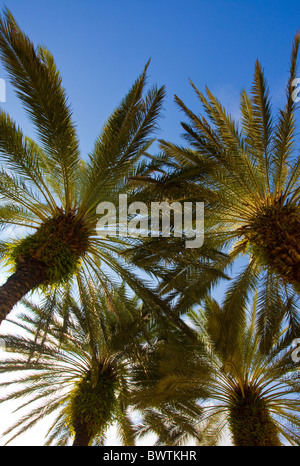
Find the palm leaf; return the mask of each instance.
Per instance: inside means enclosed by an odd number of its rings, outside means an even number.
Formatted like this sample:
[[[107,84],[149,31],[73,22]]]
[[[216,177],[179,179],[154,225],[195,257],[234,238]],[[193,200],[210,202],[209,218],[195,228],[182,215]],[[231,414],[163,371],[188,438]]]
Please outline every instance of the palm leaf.
[[[59,176],[64,187],[67,210],[74,201],[74,194],[72,190],[76,177],[76,169],[79,159],[79,148],[74,125],[71,119],[72,114],[68,104],[65,92],[61,84],[61,78],[54,62],[52,55],[44,48],[40,47],[36,49],[31,41],[20,29],[9,10],[6,9],[4,15],[0,20],[0,55],[7,71],[11,82],[31,119],[35,125],[40,138],[49,160],[55,170],[55,175]]]

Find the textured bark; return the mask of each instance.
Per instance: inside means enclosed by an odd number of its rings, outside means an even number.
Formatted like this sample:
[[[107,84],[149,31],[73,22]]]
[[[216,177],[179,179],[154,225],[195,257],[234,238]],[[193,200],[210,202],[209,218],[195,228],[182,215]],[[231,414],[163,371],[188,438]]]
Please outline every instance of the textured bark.
[[[240,230],[251,245],[255,257],[259,258],[263,264],[268,266],[270,270],[279,276],[286,282],[294,286],[298,292],[300,288],[300,207],[288,204],[282,205],[279,200],[276,204],[265,207],[254,218],[248,226],[243,226]]]
[[[47,275],[47,267],[43,262],[36,260],[29,260],[20,264],[17,269],[0,288],[0,323],[3,321],[17,303],[29,292],[45,282]]]
[[[87,425],[83,423],[78,423],[75,428],[75,436],[72,447],[73,446],[89,446],[90,440],[90,435],[89,430]]]
[[[230,410],[230,429],[233,436],[233,442],[235,446],[279,446],[281,445],[276,427],[271,417],[267,406],[264,399],[259,396],[252,390],[246,388],[243,395],[237,390],[236,392],[237,398],[232,402]]]

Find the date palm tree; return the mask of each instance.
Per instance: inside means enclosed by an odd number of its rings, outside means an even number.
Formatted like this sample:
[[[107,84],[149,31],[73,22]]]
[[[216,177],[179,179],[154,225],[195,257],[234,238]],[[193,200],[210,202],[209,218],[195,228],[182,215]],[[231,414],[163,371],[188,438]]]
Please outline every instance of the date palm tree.
[[[5,319],[16,303],[30,291],[60,286],[72,278],[80,268],[89,268],[97,271],[99,280],[105,280],[105,268],[109,268],[143,293],[145,286],[120,257],[130,242],[126,238],[97,236],[96,227],[98,218],[97,205],[103,201],[109,201],[118,206],[118,195],[129,192],[128,178],[137,172],[142,155],[154,140],[149,136],[157,127],[157,122],[164,96],[164,87],[159,88],[153,87],[145,93],[147,65],[120,104],[108,119],[96,140],[93,150],[85,160],[80,155],[78,138],[71,111],[61,77],[51,54],[45,47],[35,46],[17,24],[11,13],[6,9],[0,19],[0,56],[11,83],[36,130],[39,140],[35,141],[25,135],[12,118],[2,109],[0,115],[0,151],[2,164],[0,174],[0,223],[2,229],[16,227],[17,234],[1,241],[0,254],[4,264],[12,266],[12,273],[0,289],[0,322]]]
[[[175,102],[188,120],[182,123],[185,146],[161,140],[162,155],[155,163],[160,168],[161,176],[151,176],[146,173],[144,179],[148,189],[168,193],[172,200],[201,201],[205,203],[205,243],[213,240],[216,248],[228,253],[228,257],[221,258],[220,267],[226,272],[239,261],[243,267],[241,272],[237,274],[231,287],[238,294],[259,285],[263,273],[265,284],[272,276],[279,279],[283,288],[291,287],[299,293],[300,287],[300,157],[297,151],[297,133],[295,112],[297,108],[296,96],[297,58],[300,35],[296,34],[291,55],[290,71],[286,91],[286,104],[275,119],[272,111],[269,91],[263,68],[260,63],[256,61],[251,94],[243,90],[240,97],[241,119],[237,121],[233,119],[215,95],[206,87],[206,95],[191,83],[203,110],[200,114],[194,112],[176,95]],[[193,294],[201,299],[202,281],[192,274],[191,265],[185,276],[179,268],[167,280],[172,279],[175,287],[181,287],[184,300]],[[250,259],[244,266],[243,256]]]
[[[125,286],[117,287],[107,295],[106,291],[90,282],[83,287],[81,282],[79,297],[76,292],[53,293],[37,305],[25,300],[26,312],[13,321],[17,331],[12,334],[3,335],[2,340],[5,344],[6,353],[0,365],[0,373],[10,374],[9,381],[0,383],[2,388],[9,386],[9,395],[1,397],[1,402],[12,400],[26,410],[26,414],[7,430],[5,435],[10,435],[8,443],[44,419],[49,419],[49,431],[44,445],[69,445],[78,446],[101,445],[105,444],[105,434],[113,423],[117,425],[117,431],[124,445],[133,445],[135,441],[135,429],[131,419],[129,406],[131,381],[130,368],[133,360],[138,357],[139,338],[144,334],[148,320],[146,308],[139,299],[128,294]]]
[[[300,445],[300,437],[299,366],[293,358],[293,338],[285,317],[286,305],[291,311],[297,309],[298,296],[291,295],[288,302],[282,302],[281,318],[276,317],[268,339],[260,335],[257,326],[257,295],[255,293],[251,307],[244,321],[235,321],[232,317],[217,301],[210,297],[205,298],[203,307],[191,310],[187,313],[191,326],[197,334],[197,340],[184,337],[174,340],[169,333],[169,338],[161,338],[148,348],[147,364],[143,383],[141,382],[143,369],[137,366],[136,372],[139,383],[132,395],[136,406],[144,415],[144,420],[139,429],[139,435],[155,432],[158,437],[158,444],[169,445],[182,445],[192,440],[201,445],[216,445],[228,435],[234,446],[277,446],[285,444]],[[181,405],[181,411],[176,410],[176,405]]]

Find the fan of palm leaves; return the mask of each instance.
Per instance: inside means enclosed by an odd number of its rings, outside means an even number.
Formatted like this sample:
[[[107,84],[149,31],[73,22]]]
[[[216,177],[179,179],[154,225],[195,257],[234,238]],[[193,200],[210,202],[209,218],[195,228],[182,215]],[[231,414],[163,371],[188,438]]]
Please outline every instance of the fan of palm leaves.
[[[203,307],[186,312],[195,335],[193,338],[172,339],[172,333],[155,341],[148,349],[150,357],[145,358],[144,380],[141,384],[143,368],[137,368],[138,382],[133,393],[134,404],[145,415],[139,430],[141,436],[153,431],[158,435],[158,445],[181,445],[193,442],[200,445],[217,445],[228,437],[235,446],[282,445],[299,445],[300,410],[299,395],[299,367],[292,357],[293,341],[283,308],[281,315],[268,338],[260,334],[257,325],[257,294],[255,294],[250,311],[245,311],[246,319],[236,322],[217,301],[210,297],[205,298]],[[297,305],[297,296],[291,296],[289,302],[282,302],[282,307]]]
[[[79,296],[69,291],[51,294],[38,304],[25,300],[24,304],[26,312],[19,315],[17,320],[11,321],[15,326],[15,331],[2,336],[2,340],[5,344],[6,353],[0,365],[0,372],[10,376],[9,381],[0,383],[2,389],[9,388],[8,394],[1,397],[1,402],[12,401],[19,405],[20,418],[3,435],[9,435],[8,443],[44,419],[53,420],[46,437],[46,445],[97,445],[105,445],[105,435],[112,424],[116,424],[119,437],[124,445],[133,445],[135,441],[135,428],[132,420],[129,402],[132,383],[130,369],[132,362],[138,360],[140,349],[140,339],[145,337],[150,320],[149,311],[137,297],[129,295],[124,285],[111,291],[108,298],[106,291],[90,282],[84,285],[81,281]],[[55,308],[55,314],[50,310]],[[20,414],[25,410],[26,415]]]
[[[152,163],[158,167],[155,175],[147,172],[138,179],[143,179],[147,192],[157,191],[169,196],[172,200],[203,201],[205,205],[204,245],[212,245],[217,250],[228,254],[215,259],[215,268],[231,276],[233,267],[236,273],[229,289],[227,304],[235,308],[235,302],[243,296],[245,301],[254,288],[261,285],[261,298],[264,293],[268,298],[264,304],[264,310],[271,309],[266,303],[276,301],[278,286],[282,294],[289,294],[292,289],[299,293],[300,247],[300,195],[299,176],[300,158],[297,152],[295,115],[297,104],[293,96],[300,34],[296,34],[291,55],[290,71],[286,91],[286,104],[275,119],[272,112],[269,90],[261,64],[256,62],[252,89],[250,94],[243,90],[240,99],[241,121],[235,121],[207,87],[205,95],[191,83],[204,111],[199,115],[189,109],[179,97],[175,95],[175,101],[189,121],[182,123],[184,140],[188,143],[187,147],[161,140],[162,155]],[[204,274],[198,269],[197,250],[193,250],[193,256],[185,255],[187,262],[176,266],[165,274],[163,287],[165,291],[175,290],[180,291],[182,300],[186,307],[200,300],[204,292],[210,293],[211,287],[219,282],[220,275]],[[149,256],[154,242],[136,253],[139,260]]]
[[[0,21],[0,56],[9,78],[37,133],[37,142],[27,137],[9,115],[2,109],[0,115],[0,149],[2,166],[0,173],[0,223],[3,230],[7,227],[16,227],[16,234],[1,241],[0,255],[6,265],[12,266],[12,274],[0,288],[0,319],[4,319],[16,303],[30,291],[40,288],[46,289],[67,283],[80,268],[88,268],[98,275],[98,280],[107,280],[107,269],[120,276],[133,286],[137,285],[142,295],[146,282],[139,280],[127,263],[122,259],[122,254],[132,243],[132,238],[97,235],[97,207],[100,202],[109,201],[118,206],[119,195],[130,192],[129,177],[135,175],[140,169],[143,154],[154,141],[150,134],[155,131],[165,92],[164,87],[145,90],[148,64],[119,105],[105,123],[91,153],[84,160],[80,155],[78,138],[70,107],[61,77],[50,52],[43,46],[35,47],[26,34],[22,32],[9,10],[5,9]]]

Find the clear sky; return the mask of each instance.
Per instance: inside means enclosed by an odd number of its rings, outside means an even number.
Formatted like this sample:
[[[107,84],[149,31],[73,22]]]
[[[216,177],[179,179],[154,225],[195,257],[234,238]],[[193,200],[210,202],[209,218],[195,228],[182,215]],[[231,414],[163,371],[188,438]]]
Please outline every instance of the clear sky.
[[[239,94],[243,88],[250,89],[256,58],[264,65],[275,109],[283,104],[293,38],[300,27],[300,3],[292,0],[250,0],[230,1],[214,0],[210,1],[198,0],[84,0],[7,0],[1,3],[1,11],[4,4],[10,9],[21,27],[36,44],[42,43],[52,52],[63,78],[63,83],[71,102],[84,156],[92,149],[95,139],[106,119],[125,94],[150,57],[151,63],[148,71],[149,84],[166,85],[167,96],[165,101],[163,118],[160,123],[161,128],[157,136],[180,143],[180,121],[182,117],[172,98],[176,93],[189,106],[197,112],[200,108],[189,83],[190,78],[201,91],[206,84],[237,118]],[[19,124],[27,135],[32,136],[32,128],[14,95],[12,87],[7,83],[6,103],[0,104]],[[33,436],[27,436],[24,441],[37,445],[44,443],[38,429]],[[0,407],[0,425],[4,423],[3,416],[8,416],[9,410]],[[7,78],[0,64],[0,78]]]

